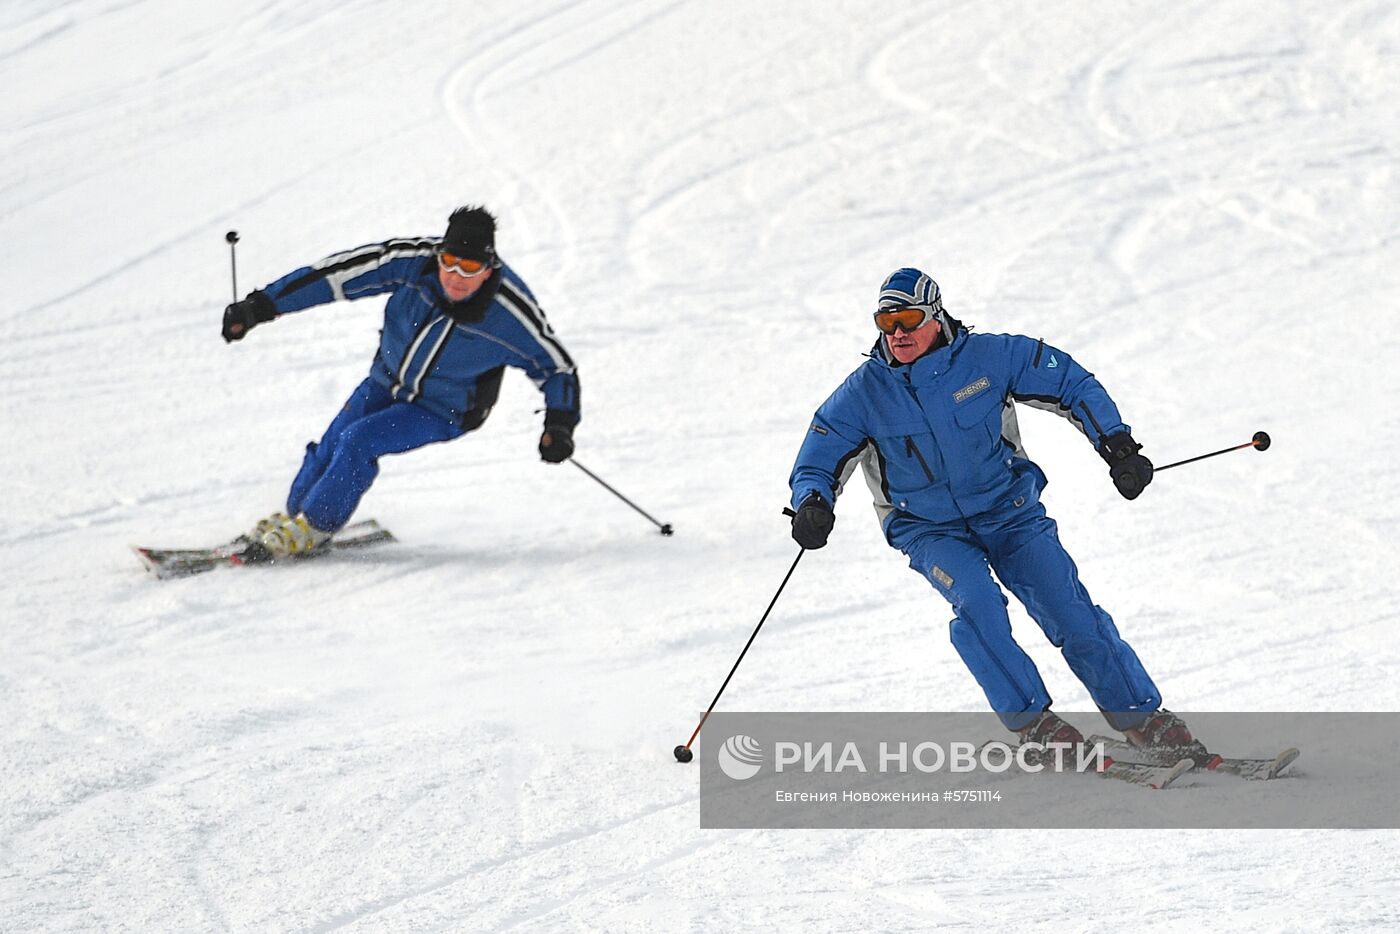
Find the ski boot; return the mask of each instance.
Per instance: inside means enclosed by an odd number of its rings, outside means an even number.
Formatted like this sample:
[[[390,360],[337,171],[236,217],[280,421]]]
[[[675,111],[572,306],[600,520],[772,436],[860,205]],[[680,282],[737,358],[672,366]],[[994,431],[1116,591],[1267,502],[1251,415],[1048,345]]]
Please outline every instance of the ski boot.
[[[1216,757],[1208,751],[1202,742],[1195,740],[1186,724],[1180,717],[1165,709],[1161,709],[1151,714],[1137,727],[1123,731],[1131,745],[1143,748],[1150,748],[1179,754],[1183,758],[1190,758],[1200,767],[1206,766]]]
[[[294,517],[288,517],[284,514],[275,514],[259,523],[259,528],[266,526],[256,542],[266,554],[266,559],[275,560],[290,557],[304,557],[312,554],[330,540],[332,533],[322,531],[311,524],[303,512]]]
[[[1077,728],[1065,721],[1053,712],[1046,710],[1039,714],[1031,723],[1017,731],[1020,744],[1037,744],[1043,746],[1051,744],[1067,744],[1074,749],[1085,743],[1085,738]],[[1056,751],[1046,751],[1042,753],[1027,750],[1026,760],[1030,765],[1038,764],[1043,760],[1052,763],[1056,762]],[[1069,750],[1062,750],[1064,763],[1072,761]]]
[[[291,519],[287,514],[279,511],[257,521],[251,530],[238,536],[230,545],[241,549],[246,560],[265,561],[270,560],[271,556],[262,545],[262,539],[264,535],[280,527]]]
[[[263,535],[280,527],[291,518],[286,513],[278,511],[267,517],[259,520],[247,537],[252,541],[261,541]]]

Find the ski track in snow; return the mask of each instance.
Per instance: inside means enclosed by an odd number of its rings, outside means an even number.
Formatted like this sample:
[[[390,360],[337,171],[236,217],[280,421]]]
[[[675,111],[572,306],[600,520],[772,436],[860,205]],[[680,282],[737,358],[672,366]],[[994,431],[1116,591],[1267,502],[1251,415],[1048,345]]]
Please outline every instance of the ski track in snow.
[[[1400,543],[1390,464],[1400,452],[1397,229],[1400,13],[1384,2],[1195,3],[1152,9],[1098,2],[1041,10],[1010,3],[484,3],[430,19],[375,0],[207,4],[193,19],[171,0],[15,2],[0,17],[0,126],[11,143],[0,176],[7,296],[0,318],[4,413],[0,700],[0,927],[18,930],[376,931],[381,930],[1097,930],[1124,918],[1162,929],[1377,930],[1400,922],[1399,846],[1394,832],[699,832],[696,769],[672,761],[790,563],[785,479],[810,413],[870,347],[870,298],[890,268],[919,264],[939,279],[949,308],[982,331],[1041,335],[1097,372],[1159,464],[1270,431],[1276,444],[1166,473],[1134,504],[1115,498],[1097,455],[1061,419],[1023,412],[1024,443],[1053,480],[1046,500],[1095,600],[1110,610],[1177,709],[1396,710]],[[501,250],[534,288],[587,383],[578,458],[678,531],[668,540],[578,472],[536,462],[538,396],[522,377],[509,377],[490,423],[466,440],[391,459],[360,510],[392,527],[402,544],[342,559],[156,584],[125,547],[219,540],[277,506],[301,457],[370,362],[381,304],[375,300],[288,317],[229,347],[216,336],[229,285],[224,229],[238,228],[240,291],[355,243],[438,230],[447,211],[474,200],[501,214]],[[806,559],[724,697],[725,710],[980,709],[975,686],[946,639],[950,612],[881,540],[857,482],[843,501],[831,547]],[[1062,709],[1086,711],[1090,700],[1028,618],[1012,619]],[[1266,792],[1335,779],[1336,769],[1305,751],[1295,778]],[[1179,794],[1263,793],[1196,777]],[[1075,801],[1078,785],[1046,782],[1046,802]],[[1139,790],[1095,788],[1108,810]]]

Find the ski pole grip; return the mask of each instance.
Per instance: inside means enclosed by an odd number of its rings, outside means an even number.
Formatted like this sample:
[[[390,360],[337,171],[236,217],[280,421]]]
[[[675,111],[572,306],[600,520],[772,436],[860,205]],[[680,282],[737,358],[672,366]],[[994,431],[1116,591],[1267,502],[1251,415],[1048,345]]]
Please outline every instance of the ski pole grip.
[[[790,518],[795,518],[796,514],[790,507],[785,507],[782,511],[783,515]]]

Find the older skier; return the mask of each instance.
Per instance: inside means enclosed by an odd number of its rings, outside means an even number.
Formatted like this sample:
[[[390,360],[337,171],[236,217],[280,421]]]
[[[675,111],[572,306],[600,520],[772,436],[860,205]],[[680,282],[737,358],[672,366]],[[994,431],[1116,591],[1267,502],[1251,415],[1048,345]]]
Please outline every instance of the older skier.
[[[937,282],[915,268],[902,268],[884,281],[873,320],[881,332],[870,355],[818,409],[791,472],[794,539],[806,549],[823,548],[833,527],[835,500],[858,463],[862,465],[886,539],[954,608],[950,639],[1005,725],[1028,742],[1080,742],[1080,732],[1050,711],[1051,698],[1032,660],[1012,638],[1006,598],[991,572],[1019,599],[1086,688],[1111,725],[1140,745],[1187,746],[1194,741],[1182,720],[1160,708],[1161,694],[1107,612],[1093,603],[1039,498],[1047,478],[1022,447],[1013,404],[1019,402],[1061,414],[1086,435],[1109,465],[1111,479],[1122,496],[1134,500],[1152,480],[1152,468],[1101,383],[1063,351],[1026,336],[972,333],[944,310]]]

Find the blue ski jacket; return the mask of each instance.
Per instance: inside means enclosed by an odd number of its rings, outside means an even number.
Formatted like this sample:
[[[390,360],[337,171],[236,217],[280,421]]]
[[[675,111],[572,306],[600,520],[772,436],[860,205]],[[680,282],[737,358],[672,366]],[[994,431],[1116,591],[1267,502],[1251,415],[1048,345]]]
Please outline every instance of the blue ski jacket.
[[[1106,436],[1130,430],[1100,382],[1062,351],[1026,336],[972,333],[960,328],[951,342],[904,366],[891,359],[882,338],[871,355],[817,410],[790,477],[794,509],[814,492],[832,506],[857,464],[862,465],[887,540],[892,519],[902,515],[938,523],[961,524],[971,517],[1016,509],[1038,500],[1047,478],[1022,447],[1013,404],[1018,402],[1064,415],[1099,447]]]
[[[522,369],[544,395],[548,422],[574,428],[580,416],[579,382],[574,362],[556,336],[527,285],[505,264],[494,270],[470,317],[448,300],[439,283],[436,253],[440,237],[389,240],[336,254],[284,276],[263,289],[280,315],[339,300],[389,293],[379,345],[370,376],[397,400],[415,403],[463,427],[477,428],[495,402],[504,366]]]

